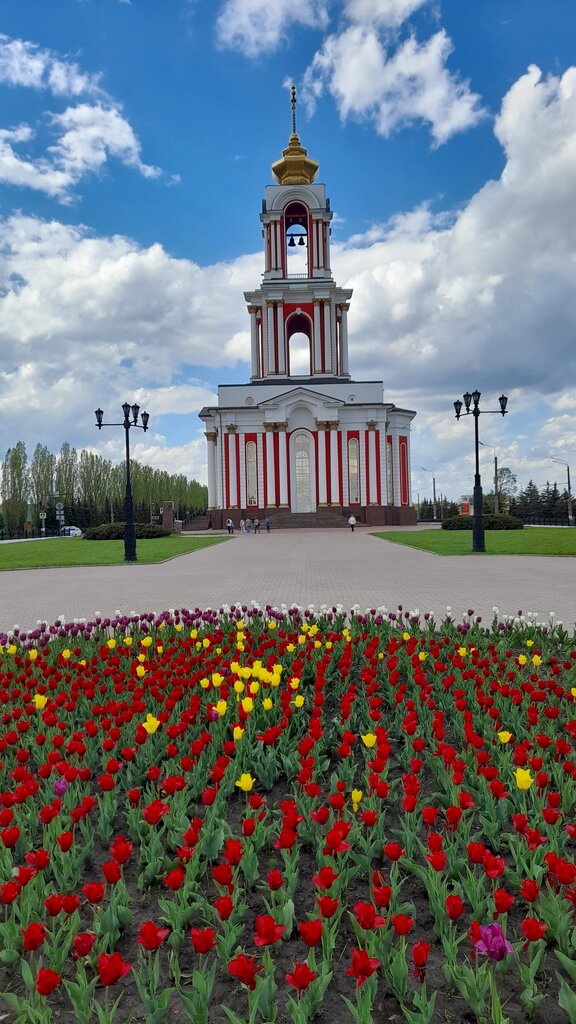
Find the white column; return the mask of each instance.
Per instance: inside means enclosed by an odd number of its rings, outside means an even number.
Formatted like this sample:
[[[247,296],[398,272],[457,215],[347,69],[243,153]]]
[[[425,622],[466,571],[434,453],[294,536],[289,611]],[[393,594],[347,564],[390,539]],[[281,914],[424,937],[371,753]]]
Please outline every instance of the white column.
[[[288,477],[287,454],[287,442],[286,427],[279,430],[279,463],[280,485],[280,506],[288,506]]]
[[[229,503],[231,508],[239,506],[236,455],[236,433],[229,431],[227,435],[228,455],[229,491]]]
[[[285,346],[284,327],[283,308],[282,303],[278,303],[277,310],[278,353],[278,373],[282,374],[286,374],[286,355]]]
[[[277,257],[276,234],[276,224],[273,220],[270,225],[270,232],[271,254],[271,271],[275,270],[277,266]]]
[[[265,454],[266,460],[267,482],[267,501],[268,505],[276,505],[275,486],[274,451],[273,431],[266,431],[265,435],[266,450]]]
[[[258,325],[256,315],[258,311],[258,306],[249,306],[248,311],[250,315],[251,347],[251,377],[260,377],[261,375],[259,364],[259,348]]]
[[[345,304],[341,306],[340,340],[339,338],[340,348],[340,373],[343,375],[349,375],[348,344],[347,313],[349,306]]]
[[[246,476],[245,453],[245,438],[242,433],[239,437],[239,469],[240,477],[238,483],[239,508],[246,508]]]
[[[369,447],[368,460],[368,471],[370,483],[370,504],[373,505],[377,504],[377,477],[376,454],[376,431],[373,429],[368,432]]]
[[[331,504],[338,506],[340,502],[339,489],[338,458],[338,432],[337,427],[330,429],[330,453],[331,475]]]
[[[281,226],[280,221],[276,221],[275,225],[276,235],[276,258],[277,260],[276,265],[278,270],[282,270],[282,257],[283,241],[281,231]]]
[[[360,474],[360,502],[362,506],[366,506],[367,502],[366,493],[366,476],[367,472],[366,459],[366,443],[365,439],[366,431],[361,429],[359,430],[359,452]]]
[[[348,465],[348,444],[347,431],[342,428],[342,468],[343,506],[349,506],[349,488]]]
[[[326,301],[324,305],[324,353],[325,371],[331,374],[333,365],[332,354],[332,348],[331,311],[332,309],[330,301]]]
[[[325,425],[317,422],[318,454],[318,504],[326,506],[327,502],[326,462],[326,434]]]
[[[277,371],[275,360],[274,343],[274,307],[272,303],[269,303],[267,309],[267,341],[268,363],[268,373],[276,373]]]
[[[208,509],[214,509],[217,504],[216,460],[216,431],[209,431],[205,434],[207,441],[207,468],[208,490]]]
[[[400,463],[399,456],[398,427],[393,427],[388,430],[392,440],[392,476],[393,504],[395,507],[400,506],[401,500],[400,477]]]
[[[314,343],[313,350],[314,364],[312,368],[312,373],[317,374],[321,372],[321,336],[320,319],[321,315],[320,310],[320,300],[314,300]]]

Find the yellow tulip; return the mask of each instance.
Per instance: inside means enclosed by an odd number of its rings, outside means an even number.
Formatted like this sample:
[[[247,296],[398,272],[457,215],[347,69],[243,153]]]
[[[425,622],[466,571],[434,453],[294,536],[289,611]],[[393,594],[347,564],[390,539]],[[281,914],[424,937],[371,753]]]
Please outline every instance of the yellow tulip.
[[[367,749],[371,749],[375,746],[377,739],[375,734],[371,733],[368,733],[361,736],[362,741]]]
[[[297,690],[300,684],[300,680],[299,677],[294,676],[290,678],[289,684],[292,690]]]
[[[224,700],[218,700],[215,706],[217,712],[220,717],[222,717],[226,714],[227,708],[227,702]]]
[[[515,775],[517,788],[522,791],[527,791],[533,784],[534,780],[529,769],[516,768]]]
[[[529,648],[533,646],[534,644],[534,640],[531,639],[526,641],[526,646]]]
[[[418,657],[419,661],[423,662],[427,657],[427,652],[422,651],[418,653]]]
[[[245,687],[244,683],[240,680],[236,680],[234,684],[233,688],[236,694],[240,694],[244,691]]]
[[[164,649],[163,646],[164,645],[158,644],[156,648],[156,652],[158,655],[162,654]]]
[[[270,620],[268,623],[268,628],[271,632],[277,628],[277,624],[274,620]]]
[[[245,647],[244,643],[239,642],[237,643],[236,644],[236,649],[240,652],[244,652],[245,648]]]
[[[219,673],[216,672],[212,674],[211,680],[214,687],[219,687],[224,680],[224,677]]]
[[[331,650],[333,646],[333,645],[332,641],[327,641],[325,646],[327,650]]]
[[[157,730],[161,722],[152,714],[148,713],[145,721],[142,723],[143,727],[148,734],[154,734]]]
[[[195,640],[196,640],[198,636],[198,632],[197,629],[192,629],[189,635],[190,639]]]
[[[11,656],[15,654],[17,650],[17,646],[13,644],[10,644],[8,648],[8,652]]]
[[[522,654],[521,653],[518,657],[518,663],[522,666],[526,664],[527,660],[527,659],[526,655]]]
[[[264,698],[262,702],[262,706],[265,711],[268,711],[272,709],[273,705],[273,701],[269,698]]]
[[[206,677],[205,677],[200,680],[200,685],[202,689],[207,689],[210,685],[210,680]]]
[[[281,664],[277,663],[273,666],[273,673],[276,675],[281,676],[283,672],[283,667]]]
[[[571,690],[571,695],[576,701],[576,687],[572,687]]]
[[[131,647],[133,642],[133,637],[131,636],[126,636],[124,642],[127,647]]]
[[[141,653],[137,655],[137,660],[141,663],[145,662],[146,658],[146,655],[142,653]]]
[[[358,789],[354,789],[351,793],[351,799],[354,804],[358,804],[361,802],[363,795],[363,791]]]
[[[510,739],[512,738],[512,734],[508,731],[504,730],[497,733],[500,743],[505,744],[509,743]]]
[[[151,646],[153,642],[153,638],[149,635],[146,635],[141,641],[141,646],[145,648],[147,648]]]
[[[66,649],[62,651],[62,655],[63,659],[68,660],[71,656],[71,651],[68,649]]]
[[[28,654],[29,658],[32,662],[36,660],[38,656],[38,652],[36,649],[32,648],[33,649],[29,649]]]
[[[239,620],[236,624],[236,630],[241,631],[245,630],[245,624],[243,620]]]
[[[112,650],[116,647],[116,641],[114,637],[108,639],[107,643],[107,647]]]
[[[410,640],[411,636],[409,632],[405,631],[406,632],[403,632],[402,638],[405,642],[406,641]]]
[[[298,639],[298,644],[303,646],[306,642],[306,636],[303,634],[299,634]]]
[[[241,740],[244,734],[244,729],[238,725],[233,728],[233,738],[236,743]]]
[[[260,683],[256,681],[252,681],[249,685],[248,689],[251,696],[256,695],[259,691],[260,687]]]
[[[246,793],[251,791],[253,787],[256,780],[252,777],[250,773],[242,773],[239,779],[235,783],[236,787],[238,787],[241,791]]]
[[[178,632],[182,631],[183,627],[181,623],[177,623],[175,626],[176,631]]]
[[[253,711],[254,705],[253,699],[250,697],[246,697],[242,699],[241,705],[242,703],[242,708],[245,713],[250,713]]]
[[[34,694],[33,699],[35,706],[36,710],[42,710],[45,706],[47,704],[48,700],[47,696],[42,694],[36,693],[38,694]]]
[[[459,647],[458,652],[459,656],[463,658],[467,655],[467,648],[465,647]]]
[[[205,637],[202,641],[202,645],[204,649],[208,649],[209,648],[211,643],[210,639]]]
[[[532,664],[536,666],[540,666],[542,662],[542,660],[540,656],[536,654],[532,656]]]
[[[299,694],[294,699],[293,703],[296,708],[300,708],[304,705],[305,701],[305,699],[303,695]]]
[[[286,648],[287,652],[292,653],[295,651],[295,645],[291,643],[289,644],[288,644]]]
[[[144,666],[140,665],[138,665],[136,671],[136,675],[137,673],[138,678],[142,678],[145,674],[146,670]]]

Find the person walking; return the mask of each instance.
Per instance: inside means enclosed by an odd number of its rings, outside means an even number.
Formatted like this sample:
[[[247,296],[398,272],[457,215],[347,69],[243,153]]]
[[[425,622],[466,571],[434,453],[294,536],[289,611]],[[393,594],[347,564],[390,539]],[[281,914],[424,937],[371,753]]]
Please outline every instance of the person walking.
[[[264,523],[264,524],[267,534],[270,534],[271,527],[269,517],[266,517]]]
[[[354,533],[356,522],[357,522],[355,516],[351,514],[348,520],[348,524],[350,528],[352,533]]]
[[[242,517],[240,520],[240,530],[243,535],[246,531],[246,526],[245,521]]]
[[[234,527],[233,522],[231,518],[226,519],[226,525],[229,536],[230,535],[234,532]]]
[[[245,523],[245,530],[246,534],[250,534],[252,531],[252,521],[251,519],[247,517]]]
[[[260,532],[260,522],[258,518],[255,518],[254,523],[254,530],[255,534],[259,534]]]

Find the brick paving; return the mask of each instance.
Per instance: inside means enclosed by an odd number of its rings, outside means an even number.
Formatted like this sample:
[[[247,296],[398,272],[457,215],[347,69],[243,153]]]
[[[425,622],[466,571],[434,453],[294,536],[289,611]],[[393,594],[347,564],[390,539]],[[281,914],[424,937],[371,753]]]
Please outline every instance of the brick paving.
[[[445,617],[447,605],[459,621],[469,609],[491,621],[494,606],[503,614],[535,612],[541,622],[549,622],[550,611],[572,632],[576,615],[575,561],[571,558],[519,556],[443,557],[377,539],[364,529],[357,529],[354,535],[343,529],[273,531],[270,535],[236,535],[230,541],[163,563],[12,571],[0,573],[0,633],[17,625],[29,630],[40,620],[51,623],[62,614],[68,622],[76,618],[92,618],[97,611],[106,616],[148,611],[159,612],[172,608],[219,608],[223,603],[299,604],[358,606],[362,609],[384,606],[393,611],[401,603],[406,610],[432,611],[437,618]]]

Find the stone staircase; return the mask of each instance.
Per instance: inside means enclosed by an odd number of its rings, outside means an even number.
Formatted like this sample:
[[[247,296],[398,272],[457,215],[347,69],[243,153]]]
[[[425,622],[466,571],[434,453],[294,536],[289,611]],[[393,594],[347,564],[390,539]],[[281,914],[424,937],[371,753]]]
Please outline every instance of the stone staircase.
[[[285,529],[298,528],[303,529],[326,528],[342,528],[347,527],[348,513],[340,508],[332,507],[326,507],[310,513],[294,513],[287,509],[275,509],[269,513],[269,517],[271,529]],[[266,516],[263,514],[261,520],[262,525]]]

